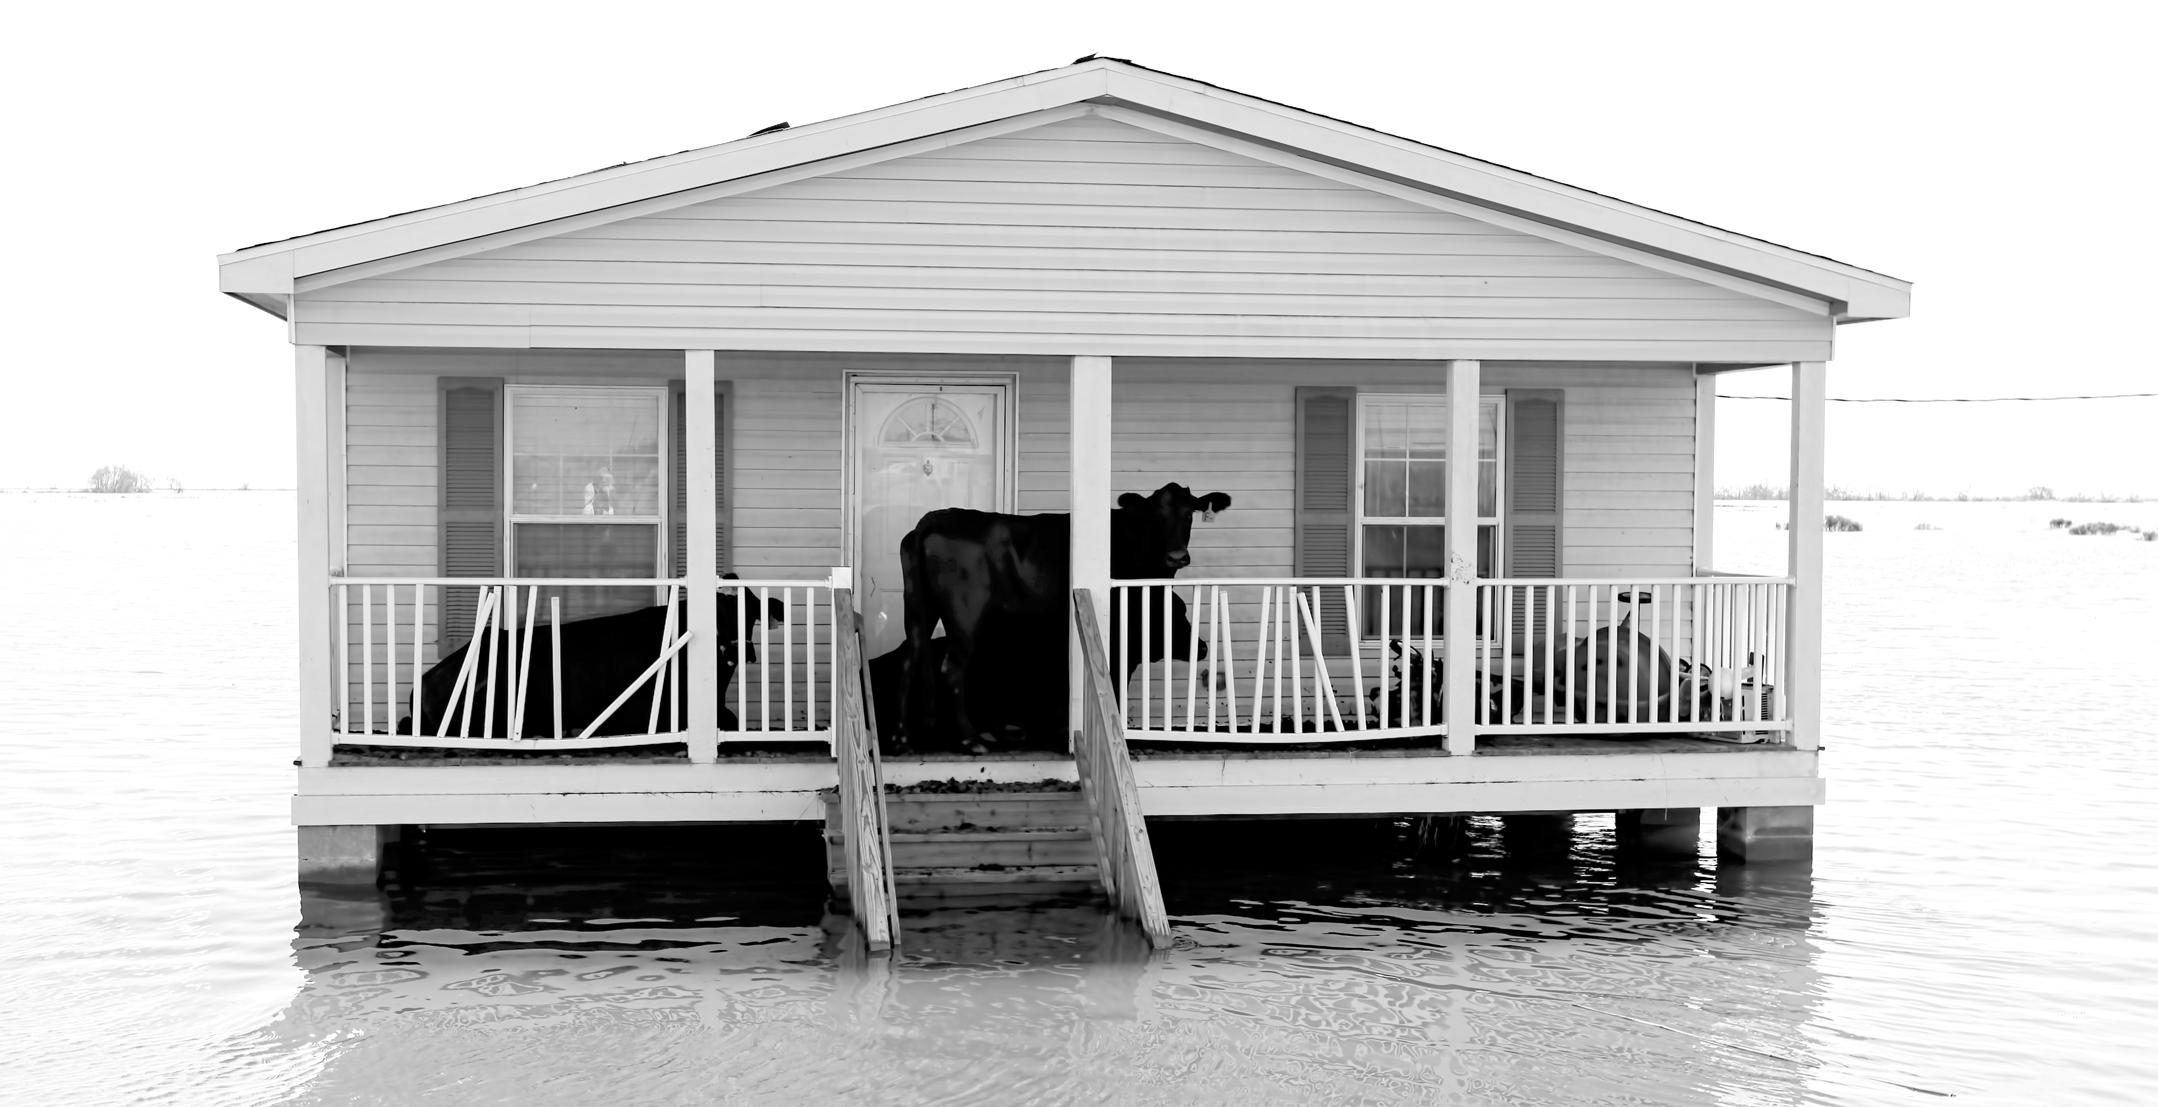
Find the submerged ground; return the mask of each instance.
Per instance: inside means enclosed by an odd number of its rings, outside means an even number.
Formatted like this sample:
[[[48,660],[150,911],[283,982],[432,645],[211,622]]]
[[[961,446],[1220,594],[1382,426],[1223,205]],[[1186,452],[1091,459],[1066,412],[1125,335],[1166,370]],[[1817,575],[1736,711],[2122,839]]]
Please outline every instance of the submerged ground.
[[[2158,793],[2150,674],[2158,670],[2158,543],[2047,529],[2051,517],[2158,527],[2158,505],[1833,504],[1866,529],[1829,536],[1830,798],[1812,871],[1720,869],[1710,857],[1647,865],[1614,850],[1608,815],[1510,833],[1481,819],[1460,844],[1430,843],[1391,823],[1156,827],[1179,948],[1149,960],[1131,934],[1086,906],[914,912],[898,960],[862,959],[824,905],[812,835],[695,830],[431,833],[380,894],[301,898],[291,879],[291,504],[279,494],[104,496],[0,494],[0,564],[11,583],[0,613],[0,1033],[10,1095],[26,1102],[315,1103],[1395,1103],[2139,1103],[2158,1099],[2158,1063],[2147,1049],[2158,977]],[[1781,504],[1719,507],[1720,568],[1777,571]]]

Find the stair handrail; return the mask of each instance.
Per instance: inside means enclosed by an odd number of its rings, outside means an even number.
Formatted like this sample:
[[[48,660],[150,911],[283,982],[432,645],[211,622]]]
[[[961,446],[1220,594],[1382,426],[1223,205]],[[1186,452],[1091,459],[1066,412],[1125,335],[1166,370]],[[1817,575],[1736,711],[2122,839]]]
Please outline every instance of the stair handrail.
[[[844,827],[844,848],[853,913],[871,952],[895,948],[900,938],[880,751],[868,713],[865,683],[867,670],[858,626],[843,618],[835,637],[835,706],[833,748],[838,770],[838,784]],[[851,589],[834,589],[834,610],[852,613]]]
[[[1089,588],[1072,589],[1072,612],[1080,647],[1082,692],[1081,726],[1072,734],[1073,754],[1100,858],[1103,885],[1119,914],[1137,921],[1154,948],[1169,948],[1172,940],[1152,848],[1137,793],[1137,785],[1110,674],[1109,658]]]

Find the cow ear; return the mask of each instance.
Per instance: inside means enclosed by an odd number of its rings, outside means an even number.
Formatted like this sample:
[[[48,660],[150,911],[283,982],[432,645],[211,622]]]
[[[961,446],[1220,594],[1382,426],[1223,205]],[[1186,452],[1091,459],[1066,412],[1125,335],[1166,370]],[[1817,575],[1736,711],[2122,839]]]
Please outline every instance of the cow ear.
[[[1221,492],[1209,493],[1202,501],[1208,513],[1217,513],[1228,509],[1232,502],[1229,494]]]
[[[1118,498],[1118,505],[1123,508],[1134,510],[1142,509],[1146,503],[1146,498],[1132,492],[1127,492]]]
[[[783,602],[775,598],[766,599],[766,613],[768,621],[774,623],[785,623],[785,606]]]
[[[721,579],[733,580],[740,579],[738,574],[733,572],[726,572],[721,575]]]

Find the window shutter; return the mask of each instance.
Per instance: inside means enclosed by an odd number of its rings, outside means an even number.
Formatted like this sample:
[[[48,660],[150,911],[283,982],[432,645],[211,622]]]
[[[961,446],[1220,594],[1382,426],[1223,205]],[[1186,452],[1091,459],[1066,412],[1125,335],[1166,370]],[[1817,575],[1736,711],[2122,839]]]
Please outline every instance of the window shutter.
[[[502,499],[503,383],[501,378],[441,378],[439,384],[440,407],[440,460],[439,543],[442,577],[491,577],[501,575],[504,516]],[[478,596],[477,588],[443,589],[438,657],[461,647],[472,636]]]
[[[685,385],[677,381],[672,390],[670,407],[672,460],[670,522],[671,574],[676,577],[686,576],[687,465]],[[727,391],[723,382],[715,392],[715,445],[716,491],[715,504],[717,571],[724,573],[732,570],[729,503],[730,430],[727,418]]]
[[[1563,390],[1515,390],[1506,393],[1507,420],[1506,501],[1503,517],[1506,577],[1527,578],[1562,576],[1563,510]],[[1525,635],[1530,614],[1517,602],[1513,615],[1516,635]],[[1535,612],[1536,622],[1541,625],[1544,612]]]
[[[1355,388],[1309,386],[1296,388],[1296,484],[1294,548],[1294,575],[1300,577],[1344,577],[1352,575],[1353,463]],[[1334,592],[1321,603],[1321,627],[1324,649],[1336,655],[1348,650],[1347,615]]]

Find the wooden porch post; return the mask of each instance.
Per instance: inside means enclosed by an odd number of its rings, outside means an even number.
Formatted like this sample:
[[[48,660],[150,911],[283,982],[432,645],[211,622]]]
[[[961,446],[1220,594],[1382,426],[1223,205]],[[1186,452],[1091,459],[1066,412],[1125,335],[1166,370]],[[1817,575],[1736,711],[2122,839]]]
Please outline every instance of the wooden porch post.
[[[296,345],[295,398],[296,402],[298,610],[299,660],[299,712],[301,763],[311,768],[329,764],[333,745],[331,718],[341,674],[334,674],[332,599],[329,593],[332,531],[329,452],[330,440],[329,350],[321,345]]]
[[[1447,361],[1448,433],[1445,543],[1448,570],[1445,596],[1444,691],[1447,752],[1456,756],[1474,753],[1476,741],[1474,711],[1480,683],[1474,657],[1477,599],[1477,525],[1478,451],[1480,407],[1480,362],[1473,360]]]
[[[1693,545],[1693,576],[1704,576],[1714,571],[1713,530],[1715,495],[1715,466],[1714,461],[1717,376],[1703,373],[1696,375],[1694,458]]]
[[[1822,579],[1825,500],[1825,418],[1826,362],[1812,361],[1792,364],[1791,459],[1789,476],[1788,571],[1795,583],[1785,632],[1793,745],[1802,750],[1818,749],[1821,736],[1821,675],[1823,651]]]
[[[685,450],[685,586],[692,661],[688,667],[688,755],[694,764],[716,763],[720,696],[715,652],[721,644],[717,610],[718,564],[716,505],[717,485],[717,431],[714,403],[716,356],[713,350],[686,350],[684,402]]]
[[[1082,355],[1072,358],[1070,382],[1070,587],[1088,589],[1094,604],[1093,616],[1105,642],[1109,639],[1110,515],[1112,488],[1111,412],[1112,390],[1112,358]],[[1075,627],[1068,627],[1068,731],[1078,731],[1084,724],[1082,697],[1084,685],[1083,660]]]

